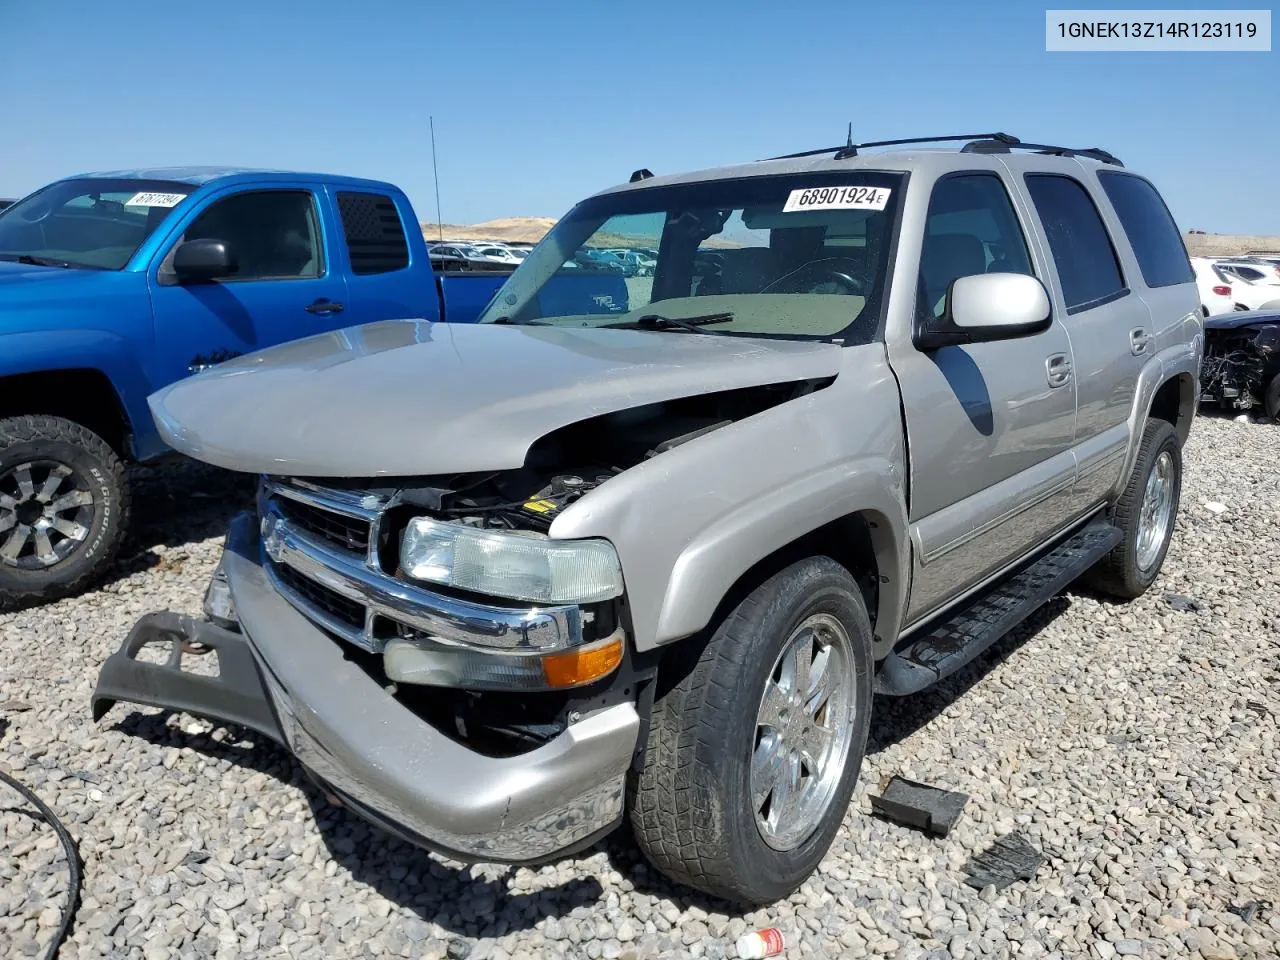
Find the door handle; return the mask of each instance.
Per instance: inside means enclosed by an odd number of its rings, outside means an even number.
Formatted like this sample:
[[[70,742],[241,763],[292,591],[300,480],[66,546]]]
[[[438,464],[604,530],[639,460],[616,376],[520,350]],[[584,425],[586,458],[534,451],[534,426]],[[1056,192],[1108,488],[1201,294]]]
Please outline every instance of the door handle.
[[[1066,354],[1054,354],[1047,358],[1045,362],[1047,381],[1050,387],[1058,388],[1065,385],[1070,381],[1072,373],[1072,366]]]
[[[342,312],[345,306],[339,302],[329,300],[324,298],[320,298],[305,307],[305,311],[315,314],[334,314]]]
[[[1129,335],[1131,348],[1131,353],[1136,356],[1145,353],[1148,347],[1151,338],[1143,328],[1136,328],[1131,330]]]

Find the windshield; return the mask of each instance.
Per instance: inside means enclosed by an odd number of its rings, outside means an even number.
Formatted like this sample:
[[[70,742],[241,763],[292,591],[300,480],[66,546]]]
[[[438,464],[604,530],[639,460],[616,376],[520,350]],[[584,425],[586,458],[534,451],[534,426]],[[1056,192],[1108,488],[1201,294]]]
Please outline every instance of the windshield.
[[[481,316],[480,322],[655,329],[674,334],[705,333],[808,339],[841,337],[847,342],[867,342],[876,335],[893,231],[902,192],[903,175],[859,171],[721,180],[623,191],[591,198],[571,210],[521,264]]]
[[[0,215],[0,260],[22,260],[54,266],[118,270],[124,267],[143,242],[193,189],[192,185],[165,181],[97,179],[61,180],[13,204]]]

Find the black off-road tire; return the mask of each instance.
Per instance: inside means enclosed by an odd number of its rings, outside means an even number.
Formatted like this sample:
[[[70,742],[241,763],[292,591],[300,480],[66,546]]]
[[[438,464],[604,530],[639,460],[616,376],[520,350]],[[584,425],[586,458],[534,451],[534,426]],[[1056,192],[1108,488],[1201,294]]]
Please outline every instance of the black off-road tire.
[[[681,641],[687,648],[671,651],[681,662],[663,664],[641,771],[630,778],[630,822],[640,847],[652,864],[675,881],[735,903],[764,904],[789,896],[817,868],[843,821],[862,761],[869,726],[872,695],[872,633],[862,593],[846,569],[827,557],[812,557],[793,564],[757,587],[706,638]],[[798,625],[817,612],[834,616],[850,635],[855,676],[851,744],[843,773],[817,826],[793,850],[779,851],[763,841],[750,800],[750,770],[760,698],[777,658]]]
[[[1181,445],[1174,427],[1165,420],[1150,419],[1145,426],[1133,471],[1123,493],[1113,508],[1111,519],[1124,535],[1121,543],[1102,559],[1083,577],[1086,584],[1101,592],[1122,600],[1134,599],[1144,594],[1159,574],[1175,529],[1180,499],[1182,472]],[[1174,468],[1174,485],[1171,522],[1163,543],[1152,565],[1144,571],[1137,563],[1137,546],[1139,523],[1148,478],[1161,453],[1167,450],[1170,454]]]
[[[30,415],[0,419],[0,477],[18,465],[31,461],[55,461],[71,468],[87,482],[95,499],[92,523],[83,541],[66,558],[49,567],[37,570],[24,570],[0,561],[0,611],[76,594],[84,590],[110,566],[126,534],[130,508],[130,497],[123,465],[109,445],[101,437],[81,425],[56,416]],[[0,532],[0,545],[6,536]]]

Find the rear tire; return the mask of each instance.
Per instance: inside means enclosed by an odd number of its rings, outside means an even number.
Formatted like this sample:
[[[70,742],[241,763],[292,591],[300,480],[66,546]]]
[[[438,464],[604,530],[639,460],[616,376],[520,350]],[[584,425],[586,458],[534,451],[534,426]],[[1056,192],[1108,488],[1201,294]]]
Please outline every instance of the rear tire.
[[[685,640],[662,669],[641,771],[632,777],[629,803],[632,829],[642,850],[655,866],[676,881],[735,903],[770,903],[793,893],[820,863],[843,821],[862,761],[869,724],[872,693],[871,627],[860,589],[845,568],[824,556],[798,561],[753,590],[703,641]]]
[[[115,557],[126,531],[130,504],[123,466],[108,444],[99,436],[77,423],[57,417],[35,415],[0,419],[0,611],[79,593],[105,571]]]
[[[1085,576],[1085,582],[1102,592],[1123,600],[1134,599],[1146,592],[1158,575],[1171,541],[1179,505],[1182,474],[1181,446],[1175,429],[1168,421],[1152,419],[1147,422],[1130,479],[1112,512],[1112,521],[1123,533],[1123,540]]]

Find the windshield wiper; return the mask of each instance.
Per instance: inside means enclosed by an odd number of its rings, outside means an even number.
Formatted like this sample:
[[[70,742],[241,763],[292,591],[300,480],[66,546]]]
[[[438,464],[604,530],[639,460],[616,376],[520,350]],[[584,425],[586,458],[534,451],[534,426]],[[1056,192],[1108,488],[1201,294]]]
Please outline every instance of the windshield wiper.
[[[732,312],[723,311],[708,314],[677,318],[658,314],[646,314],[639,317],[636,321],[616,324],[607,324],[608,327],[634,327],[640,329],[666,329],[677,328],[698,333],[718,333],[722,331],[703,331],[701,328],[707,325],[732,321],[735,317]]]
[[[67,261],[44,257],[40,257],[27,254],[16,255],[12,254],[0,254],[1,259],[28,265],[35,265],[68,268],[75,268],[80,266]]]
[[[526,325],[549,326],[554,325],[546,321],[536,320],[515,320],[508,316],[498,316],[492,323],[500,325]]]

